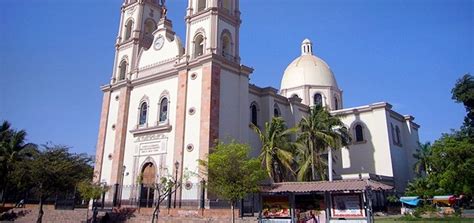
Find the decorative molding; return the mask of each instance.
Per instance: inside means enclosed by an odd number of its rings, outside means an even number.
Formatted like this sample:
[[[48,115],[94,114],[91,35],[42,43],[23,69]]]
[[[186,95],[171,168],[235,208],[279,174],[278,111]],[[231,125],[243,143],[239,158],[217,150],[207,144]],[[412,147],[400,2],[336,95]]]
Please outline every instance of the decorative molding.
[[[157,126],[141,128],[137,128],[129,131],[131,133],[135,136],[138,135],[148,133],[158,133],[169,132],[172,130],[172,126],[170,125],[157,125]]]
[[[143,142],[157,140],[163,139],[167,139],[167,138],[164,134],[160,133],[153,133],[155,134],[150,134],[138,136],[135,138],[135,142]]]

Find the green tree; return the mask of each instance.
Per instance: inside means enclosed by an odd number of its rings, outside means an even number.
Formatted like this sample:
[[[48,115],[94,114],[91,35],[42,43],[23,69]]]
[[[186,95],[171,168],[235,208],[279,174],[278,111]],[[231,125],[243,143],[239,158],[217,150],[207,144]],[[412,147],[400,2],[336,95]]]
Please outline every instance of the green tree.
[[[322,157],[322,154],[327,151],[328,148],[337,149],[347,146],[351,139],[349,134],[339,117],[331,115],[326,109],[321,106],[316,106],[311,108],[310,113],[307,117],[303,117],[298,126],[300,130],[300,134],[297,141],[303,146],[300,146],[299,153],[297,160],[299,168],[297,175],[297,181],[317,180],[317,176],[322,180],[326,180],[326,163]]]
[[[41,149],[37,150],[32,159],[27,163],[23,163],[23,166],[29,166],[29,171],[28,176],[31,186],[34,187],[39,196],[40,200],[38,211],[37,223],[41,223],[44,214],[43,207],[44,200],[55,194],[69,190],[77,185],[81,181],[92,178],[93,173],[93,169],[91,165],[92,161],[91,157],[85,154],[80,154],[70,153],[68,147],[59,145],[43,145]]]
[[[474,80],[473,76],[468,73],[463,76],[459,79],[457,81],[454,88],[452,90],[452,99],[459,103],[463,103],[466,109],[467,113],[466,117],[464,119],[464,123],[461,129],[460,133],[465,134],[474,140]]]
[[[200,165],[207,171],[208,180],[208,184],[207,184],[209,191],[224,199],[230,200],[232,215],[232,222],[235,223],[234,210],[235,203],[251,193],[257,192],[259,189],[258,183],[265,179],[266,173],[260,166],[260,159],[250,157],[250,148],[248,145],[232,142],[228,144],[218,143],[212,152],[208,157],[208,160],[199,160]]]
[[[23,130],[17,131],[11,128],[10,122],[4,121],[0,127],[0,179],[4,179],[1,185],[2,203],[4,202],[4,195],[8,189],[8,184],[12,184],[11,173],[14,169],[15,165],[31,155],[28,151],[31,151],[26,148],[33,147],[35,145],[25,142],[27,133]]]
[[[464,104],[467,112],[463,125],[460,130],[454,131],[448,134],[443,134],[441,138],[435,141],[432,145],[430,150],[426,149],[425,154],[418,156],[428,160],[428,165],[424,167],[427,171],[427,175],[414,179],[408,186],[406,194],[413,195],[426,196],[452,194],[464,194],[470,196],[474,196],[474,109],[474,79],[470,74],[466,74],[458,80],[455,86],[452,90],[452,97],[456,102]],[[420,157],[419,163],[425,162]]]
[[[443,136],[432,145],[432,155],[430,158],[431,162],[432,172],[428,177],[430,183],[437,183],[439,189],[441,193],[460,194],[473,195],[474,189],[474,144],[469,137],[460,137],[455,133],[450,134],[443,134]]]
[[[283,182],[289,175],[293,173],[292,166],[293,161],[292,144],[290,140],[291,134],[295,132],[296,128],[287,129],[285,122],[281,117],[273,117],[271,122],[265,122],[265,129],[263,132],[256,126],[252,124],[253,129],[260,139],[262,147],[259,157],[261,160],[261,165],[266,171],[270,179],[274,182]]]
[[[88,180],[84,180],[78,183],[77,188],[82,198],[87,201],[88,204],[92,199],[93,205],[94,206],[95,204],[95,200],[99,199],[103,193],[104,193],[109,189],[106,187],[102,186],[98,184],[94,184],[89,178]],[[88,208],[86,211],[86,222],[88,222]]]
[[[430,170],[431,170],[430,163],[430,158],[432,153],[431,150],[431,144],[430,142],[422,143],[418,142],[418,149],[416,149],[416,153],[412,155],[414,156],[413,157],[417,159],[417,160],[413,167],[416,174],[417,173],[420,177],[424,174],[429,174]]]

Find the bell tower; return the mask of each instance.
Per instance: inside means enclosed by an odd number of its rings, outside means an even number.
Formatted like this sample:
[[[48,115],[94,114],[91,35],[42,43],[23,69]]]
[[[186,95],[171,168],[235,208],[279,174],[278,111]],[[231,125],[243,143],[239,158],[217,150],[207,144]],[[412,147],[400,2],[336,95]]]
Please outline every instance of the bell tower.
[[[195,160],[205,160],[217,140],[222,141],[231,138],[241,141],[247,141],[248,119],[248,108],[249,76],[253,71],[253,69],[240,64],[239,39],[239,31],[241,23],[239,5],[239,0],[188,0],[188,6],[185,19],[186,27],[186,36],[184,44],[185,52],[182,60],[174,66],[178,69],[178,76],[177,117],[174,158],[174,163],[179,164],[177,170],[178,179],[183,175],[183,169],[188,169],[196,171],[201,168]],[[184,200],[189,198],[180,188],[176,195]],[[193,152],[186,151],[188,145],[193,145]],[[198,183],[200,179],[193,179]]]
[[[207,54],[214,54],[220,56],[229,62],[240,63],[239,46],[239,32],[241,21],[239,7],[239,0],[189,0],[188,4],[186,20],[186,45],[185,43],[186,53],[191,60]]]
[[[152,33],[156,30],[158,22],[162,16],[162,13],[164,6],[157,1],[159,0],[124,0],[121,9],[121,13],[120,24],[115,46],[116,46],[116,50],[113,71],[111,80],[111,84],[126,80],[130,80],[137,71],[138,56],[141,49],[147,49],[152,45],[153,39]]]
[[[121,15],[119,29],[115,45],[115,52],[114,65],[110,84],[102,88],[104,95],[100,129],[99,130],[99,138],[97,146],[97,153],[94,180],[98,183],[101,179],[105,179],[110,185],[118,185],[123,182],[124,160],[126,137],[128,130],[128,123],[129,107],[132,87],[130,81],[135,78],[138,70],[137,64],[140,52],[144,49],[149,49],[153,42],[153,37],[152,33],[157,29],[158,22],[162,16],[163,5],[154,0],[124,0],[121,9]],[[115,94],[116,100],[118,101],[116,117],[114,112],[110,121],[114,123],[114,131],[112,148],[105,148],[107,131],[106,125],[109,119],[109,110],[112,94]],[[104,151],[107,150],[113,155],[110,177],[101,175],[101,170],[104,159]]]

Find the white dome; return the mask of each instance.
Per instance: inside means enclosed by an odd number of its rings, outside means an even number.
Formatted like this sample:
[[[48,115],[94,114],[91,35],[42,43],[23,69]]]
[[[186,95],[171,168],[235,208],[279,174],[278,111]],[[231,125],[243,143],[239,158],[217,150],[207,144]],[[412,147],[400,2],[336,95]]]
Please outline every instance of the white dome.
[[[320,58],[313,55],[312,52],[312,46],[311,42],[307,39],[305,39],[302,44],[302,55],[294,60],[286,69],[283,76],[281,84],[281,89],[288,89],[307,85],[324,86],[334,87],[338,89],[337,83],[333,73],[325,61]]]

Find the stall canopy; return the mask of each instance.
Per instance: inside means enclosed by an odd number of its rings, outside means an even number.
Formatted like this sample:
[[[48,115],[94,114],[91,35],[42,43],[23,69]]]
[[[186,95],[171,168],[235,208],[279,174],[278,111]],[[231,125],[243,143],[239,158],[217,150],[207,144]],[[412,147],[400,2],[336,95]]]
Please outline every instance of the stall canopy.
[[[456,201],[456,197],[452,195],[448,195],[444,196],[434,196],[432,200],[433,204],[442,204],[451,205],[455,203]]]
[[[402,203],[414,206],[417,206],[420,201],[419,197],[417,196],[414,196],[410,197],[400,197],[400,202],[402,202]]]
[[[368,179],[355,179],[353,180],[345,180],[325,181],[303,182],[290,182],[276,183],[269,185],[262,186],[261,192],[266,193],[296,193],[319,192],[326,192],[349,191],[362,191],[368,188],[372,190],[392,190],[393,187],[379,182]]]

